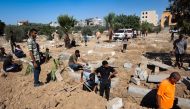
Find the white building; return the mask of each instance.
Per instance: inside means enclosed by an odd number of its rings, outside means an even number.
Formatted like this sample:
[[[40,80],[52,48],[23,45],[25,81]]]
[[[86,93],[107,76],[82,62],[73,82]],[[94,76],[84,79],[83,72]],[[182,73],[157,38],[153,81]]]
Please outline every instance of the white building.
[[[55,22],[51,22],[48,24],[52,27],[56,27],[60,26],[59,23]]]
[[[83,27],[87,25],[85,20],[80,20],[79,22],[78,20],[76,26],[79,26]]]
[[[97,17],[93,18],[90,18],[83,20],[78,21],[76,25],[77,26],[94,26],[99,25],[103,26],[103,20]]]
[[[141,14],[141,18],[140,16],[141,23],[144,22],[146,22],[154,24],[154,26],[157,26],[158,24],[158,16],[155,10],[150,10],[152,11],[142,11]]]
[[[22,21],[18,21],[17,24],[18,26],[27,25],[29,24],[28,20],[24,20]]]

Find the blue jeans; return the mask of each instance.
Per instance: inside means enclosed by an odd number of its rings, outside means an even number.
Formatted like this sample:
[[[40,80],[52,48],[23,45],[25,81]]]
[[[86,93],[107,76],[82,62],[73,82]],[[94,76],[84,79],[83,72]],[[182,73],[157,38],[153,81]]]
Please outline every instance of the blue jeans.
[[[37,65],[37,67],[35,68],[33,68],[34,74],[34,84],[39,84],[39,77],[41,70],[40,62],[38,61],[36,61]]]
[[[69,64],[69,67],[75,71],[80,70],[78,69],[83,67],[82,66],[78,64]]]

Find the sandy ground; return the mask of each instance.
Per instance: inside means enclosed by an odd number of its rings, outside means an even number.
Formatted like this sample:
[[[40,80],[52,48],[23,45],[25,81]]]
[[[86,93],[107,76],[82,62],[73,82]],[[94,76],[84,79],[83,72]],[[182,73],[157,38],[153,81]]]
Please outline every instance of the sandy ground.
[[[59,82],[58,81],[47,83],[40,87],[34,88],[33,85],[33,74],[25,76],[26,66],[24,63],[23,71],[16,73],[9,73],[6,78],[0,76],[0,109],[106,109],[107,100],[94,93],[89,93],[82,90],[82,85],[77,88],[72,92],[68,92],[63,89],[70,89],[81,83],[69,76],[68,70],[64,70],[62,74],[63,81]],[[110,99],[115,97],[119,97],[123,99],[124,104],[123,109],[141,109],[147,107],[141,107],[139,98],[135,98],[131,95],[127,94],[127,88],[130,84],[130,78],[134,73],[135,65],[139,63],[143,63],[143,61],[140,57],[148,52],[159,53],[169,53],[172,49],[172,43],[168,40],[170,40],[170,34],[161,32],[157,35],[153,33],[144,38],[138,37],[139,38],[129,40],[128,48],[125,54],[120,52],[121,48],[121,43],[117,42],[107,43],[105,40],[109,38],[102,34],[101,43],[99,44],[96,43],[96,39],[92,39],[88,42],[88,46],[84,46],[84,43],[80,43],[80,41],[77,41],[80,46],[75,47],[77,48],[66,49],[63,47],[56,48],[53,44],[48,42],[43,38],[39,37],[37,41],[41,47],[41,51],[44,51],[47,46],[53,56],[57,56],[62,52],[71,54],[77,49],[81,50],[81,54],[88,62],[95,61],[99,61],[107,59],[115,59],[115,62],[111,65],[117,67],[119,82],[118,82],[117,86],[111,89],[111,95]],[[190,99],[190,92],[185,84],[181,83],[182,84],[177,84],[176,92],[176,96],[184,98]],[[41,65],[42,69],[40,79],[42,82],[46,82],[46,78],[48,73],[51,69],[53,61],[51,59],[48,63]],[[158,84],[148,83],[142,81],[141,86],[147,88],[156,88]],[[183,69],[173,68],[174,71],[179,71],[182,76],[190,76],[190,73]],[[10,51],[10,46],[5,41],[1,39],[1,44],[0,46],[4,46],[8,53]],[[132,63],[132,69],[124,69],[123,64],[127,62]],[[27,49],[26,42],[20,43],[20,45],[27,54]],[[106,52],[113,52],[117,53],[113,56],[109,55],[97,55]],[[86,53],[90,50],[94,50],[97,54],[93,55],[89,55]],[[111,48],[99,47],[106,44],[107,45],[116,45]],[[190,54],[190,46],[188,46],[188,54]],[[152,70],[148,69],[146,70],[150,74]],[[170,59],[174,62],[174,56]],[[0,66],[2,69],[2,63],[1,61]],[[155,59],[160,61],[159,57]],[[26,59],[29,60],[28,56]],[[187,64],[184,65],[187,66]]]

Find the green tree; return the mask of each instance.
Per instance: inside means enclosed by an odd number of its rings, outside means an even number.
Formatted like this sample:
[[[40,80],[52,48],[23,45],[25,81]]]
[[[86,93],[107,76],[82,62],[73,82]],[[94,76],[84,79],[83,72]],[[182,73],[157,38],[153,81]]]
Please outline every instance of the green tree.
[[[146,22],[142,22],[141,25],[141,31],[145,31],[152,32],[153,30],[154,25],[151,23]]]
[[[4,33],[4,29],[6,25],[5,24],[5,23],[0,20],[0,36]]]
[[[129,15],[129,16],[121,14],[121,15],[116,16],[115,18],[115,22],[114,29],[127,28],[132,28],[138,30],[140,27],[140,18],[137,16],[133,15]]]
[[[113,40],[112,39],[112,37],[113,33],[112,35],[114,25],[115,21],[114,23],[115,17],[115,13],[109,13],[105,18],[104,16],[105,23],[106,21],[106,26],[108,29],[109,41]]]
[[[190,34],[190,19],[189,21],[190,17],[190,0],[169,0],[170,4],[169,8],[166,9],[170,11],[171,11],[172,15],[172,21],[173,23],[177,23],[177,27],[180,28],[182,33]]]
[[[82,32],[81,32],[83,36],[85,35],[92,36],[93,33],[91,28],[87,26],[88,27],[83,27]]]
[[[14,36],[17,42],[22,42],[24,38],[25,40],[26,36],[26,35],[23,28],[19,26],[13,25],[9,25],[5,27],[5,31],[6,35],[5,38],[6,40],[10,40],[10,31],[13,31]]]
[[[70,47],[70,42],[69,33],[74,26],[76,22],[76,21],[72,16],[64,15],[60,15],[60,17],[59,15],[57,19],[58,21],[58,22],[62,28],[64,33],[65,33],[65,39],[64,37],[65,47],[68,48]]]

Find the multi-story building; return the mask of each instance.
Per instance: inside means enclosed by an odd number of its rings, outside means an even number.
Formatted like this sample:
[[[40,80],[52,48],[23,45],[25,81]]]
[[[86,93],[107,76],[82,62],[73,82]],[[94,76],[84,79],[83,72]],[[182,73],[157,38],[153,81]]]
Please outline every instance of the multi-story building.
[[[151,10],[153,11],[142,11],[141,14],[141,18],[140,16],[141,23],[144,22],[152,23],[155,27],[156,26],[158,25],[158,16],[155,10]]]
[[[58,22],[51,22],[48,24],[52,27],[56,27],[60,26]]]
[[[78,21],[76,25],[77,26],[94,26],[99,25],[103,26],[103,20],[97,17],[93,18],[90,18],[83,20]]]
[[[23,21],[25,20],[21,21],[18,21],[17,24],[19,26],[24,25],[28,25],[29,24],[28,20]]]

